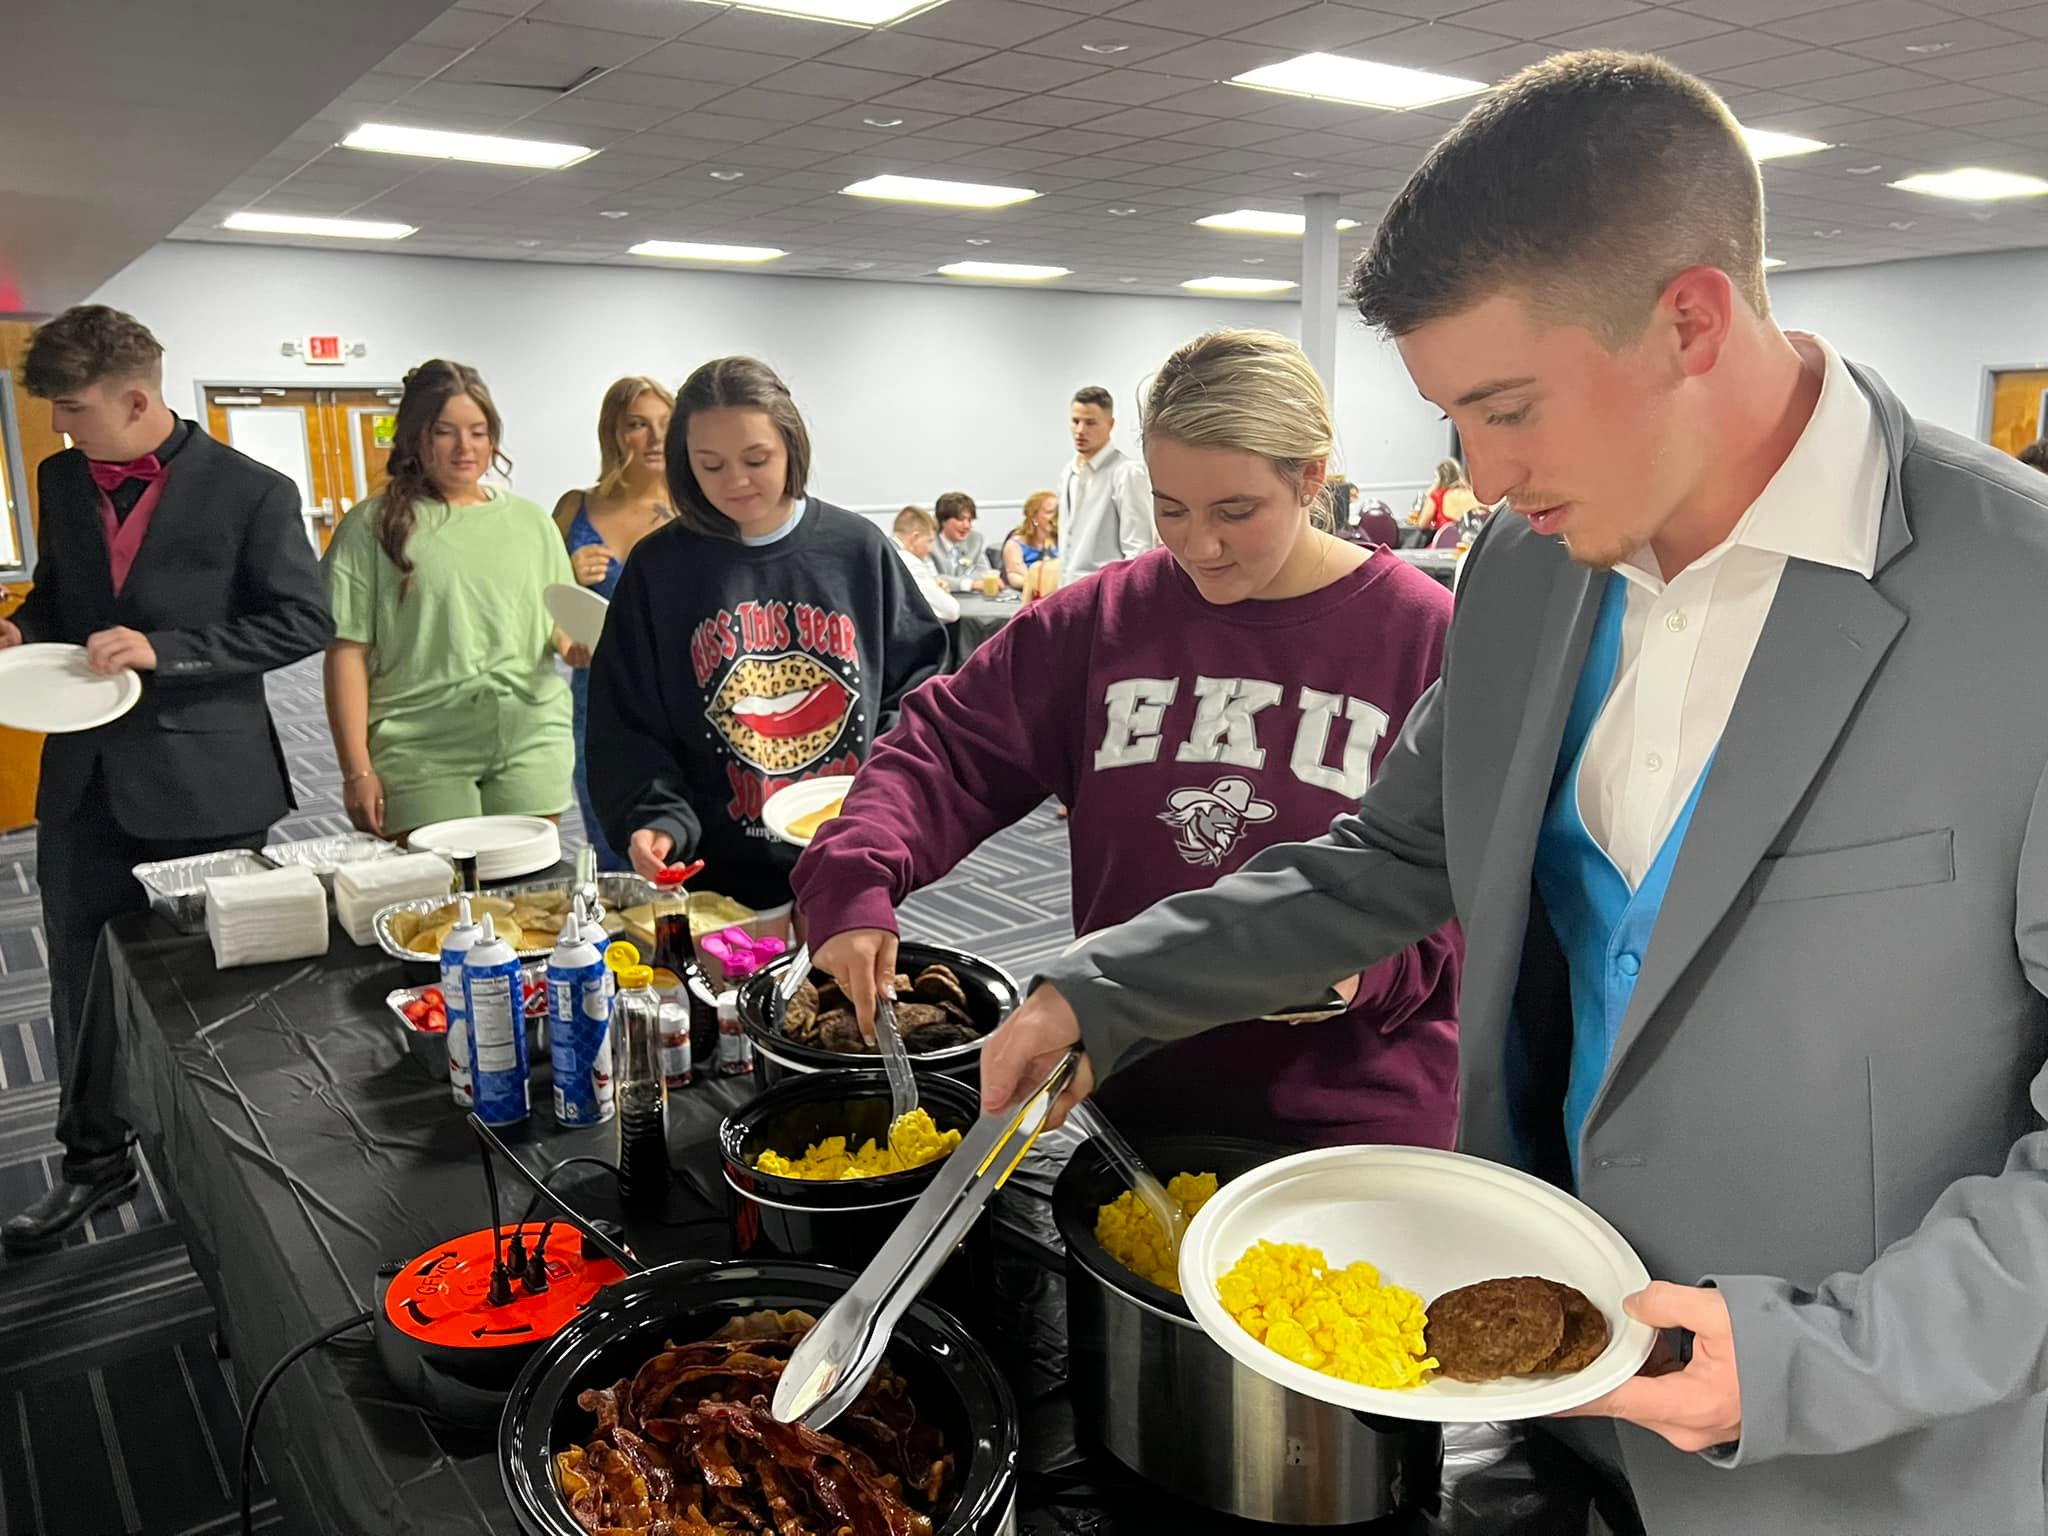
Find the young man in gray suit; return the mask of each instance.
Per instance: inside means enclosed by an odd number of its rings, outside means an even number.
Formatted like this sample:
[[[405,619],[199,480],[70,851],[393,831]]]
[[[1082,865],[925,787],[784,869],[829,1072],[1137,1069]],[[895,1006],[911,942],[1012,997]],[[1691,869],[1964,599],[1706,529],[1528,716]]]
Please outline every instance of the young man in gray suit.
[[[1480,498],[1506,501],[1468,558],[1439,686],[1419,704],[1359,809],[1315,843],[1273,848],[1210,889],[1173,898],[1069,955],[985,1048],[987,1104],[1005,1108],[1078,1037],[1088,1051],[1075,1093],[1159,1043],[1268,1010],[1460,918],[1468,945],[1461,1013],[1462,1147],[1565,1184],[1616,1224],[1660,1278],[1628,1308],[1690,1349],[1554,1428],[1624,1475],[1651,1536],[2040,1536],[2048,1381],[2048,667],[2048,485],[2002,454],[1911,418],[1880,380],[1769,317],[1759,178],[1734,121],[1706,87],[1651,57],[1586,53],[1547,60],[1495,90],[1439,146],[1396,199],[1354,278],[1362,315],[1395,339],[1418,388],[1458,426]]]

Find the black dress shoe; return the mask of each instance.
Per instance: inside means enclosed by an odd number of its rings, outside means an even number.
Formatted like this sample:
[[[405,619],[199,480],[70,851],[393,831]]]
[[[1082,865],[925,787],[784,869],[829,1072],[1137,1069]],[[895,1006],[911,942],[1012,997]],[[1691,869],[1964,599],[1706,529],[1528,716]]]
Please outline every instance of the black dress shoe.
[[[58,1246],[68,1232],[98,1211],[124,1202],[132,1197],[140,1183],[139,1170],[131,1164],[87,1185],[60,1180],[47,1194],[0,1227],[0,1246],[12,1253],[34,1253]]]

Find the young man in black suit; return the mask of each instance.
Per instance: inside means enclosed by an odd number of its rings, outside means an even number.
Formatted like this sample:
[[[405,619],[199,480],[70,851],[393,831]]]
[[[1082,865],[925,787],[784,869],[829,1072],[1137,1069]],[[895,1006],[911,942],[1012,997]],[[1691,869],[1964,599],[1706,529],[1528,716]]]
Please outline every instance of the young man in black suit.
[[[11,622],[0,620],[0,649],[30,641],[82,644],[95,672],[140,672],[143,696],[127,715],[101,728],[46,739],[37,806],[37,853],[62,1091],[58,1136],[66,1150],[62,1180],[44,1197],[0,1227],[0,1243],[13,1252],[50,1247],[95,1211],[127,1199],[137,1183],[130,1129],[113,1109],[116,1065],[103,999],[87,994],[98,936],[109,919],[147,906],[132,866],[207,851],[256,845],[295,802],[264,692],[264,674],[318,652],[333,638],[318,566],[292,482],[178,418],[162,400],[161,344],[133,317],[96,304],[72,309],[38,329],[25,360],[25,387],[51,404],[53,425],[75,445],[39,465],[40,547],[33,588]]]

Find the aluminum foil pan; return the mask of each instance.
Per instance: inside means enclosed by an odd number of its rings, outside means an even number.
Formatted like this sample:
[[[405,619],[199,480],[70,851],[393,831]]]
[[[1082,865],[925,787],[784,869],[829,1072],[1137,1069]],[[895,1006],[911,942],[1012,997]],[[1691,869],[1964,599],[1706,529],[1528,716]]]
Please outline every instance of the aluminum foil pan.
[[[205,932],[206,906],[205,881],[213,877],[266,872],[274,867],[256,853],[241,849],[233,849],[135,866],[131,872],[148,894],[151,907],[183,933],[196,934]]]
[[[271,844],[260,850],[262,857],[278,868],[302,866],[314,873],[331,893],[335,874],[339,866],[397,855],[403,851],[393,844],[367,833],[352,831],[331,836]]]
[[[395,939],[390,922],[397,913],[427,913],[456,899],[451,896],[419,898],[379,909],[372,922],[378,945],[391,958],[419,966],[437,966],[439,958],[411,950]],[[608,872],[597,875],[598,898],[608,912],[617,912],[653,902],[656,890],[651,883],[632,873]],[[484,896],[514,899],[523,894],[574,891],[574,881],[559,879],[512,883],[486,888]],[[514,951],[523,962],[548,959],[555,943],[551,937],[543,944]]]

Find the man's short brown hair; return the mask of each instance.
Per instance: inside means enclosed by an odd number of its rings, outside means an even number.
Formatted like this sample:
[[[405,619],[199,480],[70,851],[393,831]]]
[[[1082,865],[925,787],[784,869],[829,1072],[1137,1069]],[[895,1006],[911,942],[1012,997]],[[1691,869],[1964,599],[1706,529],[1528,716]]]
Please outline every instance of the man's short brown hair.
[[[1352,276],[1352,295],[1367,323],[1396,337],[1510,291],[1555,317],[1586,326],[1613,346],[1639,336],[1660,293],[1678,273],[1698,265],[1722,269],[1756,314],[1769,315],[1763,275],[1763,194],[1754,160],[1729,110],[1707,85],[1653,56],[1607,51],[1561,54],[1522,71],[1491,92],[1435,147],[1394,200]]]
[[[972,523],[977,517],[977,506],[973,498],[964,492],[954,491],[941,494],[935,502],[934,511],[936,522],[941,524],[958,517],[964,517]]]
[[[937,524],[932,515],[923,508],[913,505],[906,505],[896,515],[891,528],[893,533],[900,541],[920,533],[936,535]]]
[[[1106,388],[1099,386],[1088,386],[1077,390],[1072,399],[1072,404],[1098,407],[1114,420],[1114,410],[1113,397]]]
[[[30,395],[44,399],[75,393],[102,380],[141,380],[161,386],[163,347],[145,326],[128,314],[104,305],[81,305],[70,308],[35,331],[26,355],[23,382]]]

